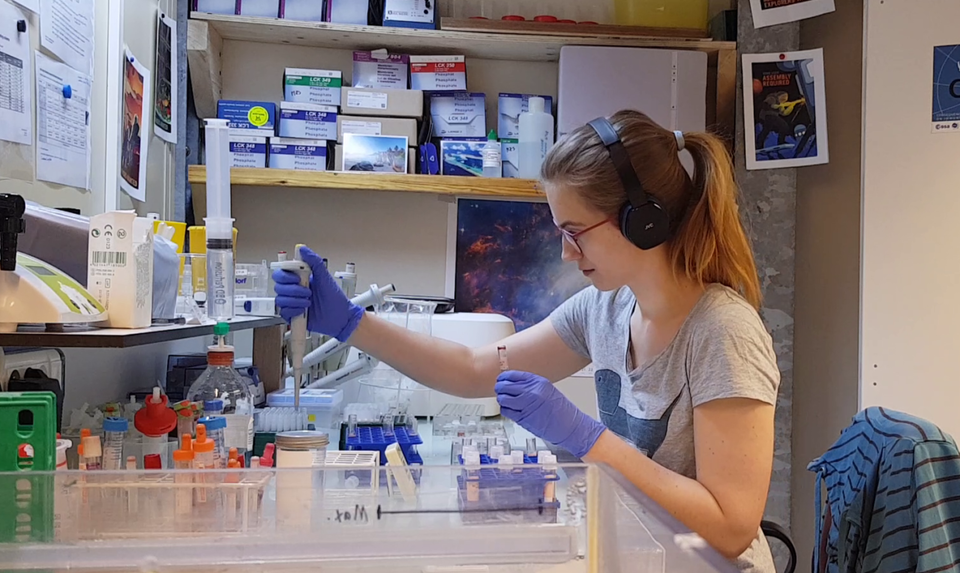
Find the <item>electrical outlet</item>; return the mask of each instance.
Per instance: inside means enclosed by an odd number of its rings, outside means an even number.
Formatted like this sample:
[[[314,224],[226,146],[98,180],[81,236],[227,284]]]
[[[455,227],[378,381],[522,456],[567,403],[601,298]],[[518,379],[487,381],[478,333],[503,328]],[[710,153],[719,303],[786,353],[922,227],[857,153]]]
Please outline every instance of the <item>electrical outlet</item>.
[[[3,371],[2,378],[0,378],[0,390],[7,391],[10,378],[15,371],[23,379],[27,368],[39,369],[49,378],[58,380],[63,389],[62,370],[63,365],[61,356],[56,350],[50,349],[43,350],[28,350],[24,351],[12,350],[4,351],[1,363]]]

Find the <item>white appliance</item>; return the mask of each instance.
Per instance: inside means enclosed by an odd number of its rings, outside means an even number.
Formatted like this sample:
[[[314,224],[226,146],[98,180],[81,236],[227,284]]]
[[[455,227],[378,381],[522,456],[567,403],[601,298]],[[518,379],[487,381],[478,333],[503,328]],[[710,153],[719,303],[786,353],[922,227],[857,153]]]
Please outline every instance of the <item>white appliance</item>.
[[[495,343],[515,333],[515,326],[511,319],[502,315],[487,313],[446,313],[432,315],[432,335],[438,338],[452,341],[472,347]],[[461,398],[423,387],[421,389],[403,392],[404,396],[410,400],[408,412],[419,417],[435,416],[447,403],[470,403],[484,405],[483,416],[488,417],[499,415],[500,409],[495,397],[476,399]],[[344,403],[367,401],[362,394],[360,386],[364,378],[344,383]],[[371,375],[375,375],[380,371],[391,369],[388,365],[380,363]],[[358,350],[351,348],[348,362],[356,359]],[[410,383],[407,379],[401,383],[406,388]]]

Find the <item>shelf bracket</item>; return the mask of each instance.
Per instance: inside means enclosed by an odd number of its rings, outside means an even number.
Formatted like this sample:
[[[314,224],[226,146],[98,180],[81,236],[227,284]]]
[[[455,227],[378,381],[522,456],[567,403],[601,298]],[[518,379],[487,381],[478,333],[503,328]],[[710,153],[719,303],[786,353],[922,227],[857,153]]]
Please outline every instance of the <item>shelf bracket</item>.
[[[197,113],[200,118],[217,118],[217,103],[221,97],[221,68],[222,38],[216,29],[207,22],[191,19],[188,23],[187,54],[191,84]]]

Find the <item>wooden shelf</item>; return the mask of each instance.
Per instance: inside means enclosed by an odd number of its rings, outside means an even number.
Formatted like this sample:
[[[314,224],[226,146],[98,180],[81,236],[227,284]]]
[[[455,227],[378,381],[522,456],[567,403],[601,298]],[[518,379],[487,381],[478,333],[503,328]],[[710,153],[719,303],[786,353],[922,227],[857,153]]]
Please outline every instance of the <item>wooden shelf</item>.
[[[409,192],[464,196],[544,197],[536,180],[428,175],[333,172],[317,172],[293,170],[242,168],[234,168],[231,172],[231,182],[235,186],[284,187],[295,188],[363,190]],[[202,166],[190,166],[188,178],[191,184],[203,186],[206,182],[206,168]]]
[[[202,22],[209,25],[223,39],[353,50],[367,50],[381,48],[409,54],[428,54],[448,51],[474,58],[531,61],[557,61],[562,45],[584,45],[684,49],[715,53],[722,50],[735,50],[736,43],[671,37],[614,36],[609,34],[585,35],[546,35],[440,30],[430,30],[304,22],[277,19],[219,15],[191,12],[191,25]]]
[[[205,336],[213,334],[214,324],[208,325],[160,325],[142,329],[125,329],[85,327],[65,327],[65,332],[47,332],[41,327],[21,326],[17,332],[7,333],[0,333],[0,347],[91,348],[127,348],[157,343]],[[283,325],[285,321],[278,317],[238,317],[229,322],[231,332]]]

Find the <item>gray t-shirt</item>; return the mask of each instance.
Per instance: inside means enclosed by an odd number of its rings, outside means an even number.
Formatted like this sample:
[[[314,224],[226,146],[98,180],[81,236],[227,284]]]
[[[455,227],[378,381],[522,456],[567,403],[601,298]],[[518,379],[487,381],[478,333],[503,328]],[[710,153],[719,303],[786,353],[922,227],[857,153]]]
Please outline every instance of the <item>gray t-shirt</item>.
[[[637,301],[628,287],[604,293],[590,286],[569,299],[551,314],[551,322],[560,336],[571,349],[592,360],[601,421],[611,430],[664,467],[689,478],[696,479],[693,415],[694,407],[714,400],[728,398],[748,398],[775,405],[780,378],[771,338],[755,309],[733,290],[720,284],[710,284],[694,307],[671,343],[647,364],[635,367],[631,364],[628,349],[631,317]],[[758,532],[758,537],[736,562],[740,570],[749,573],[775,573],[775,567],[765,537]]]

